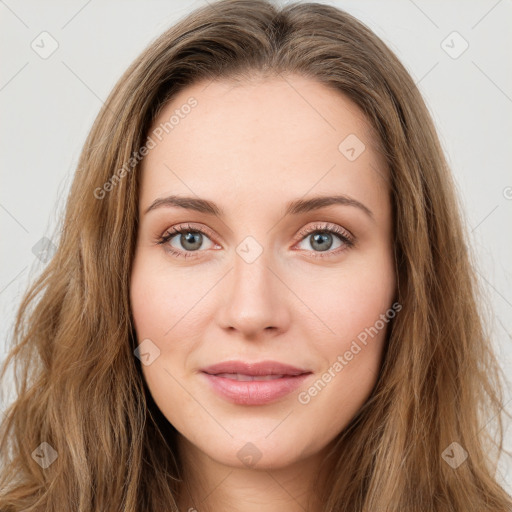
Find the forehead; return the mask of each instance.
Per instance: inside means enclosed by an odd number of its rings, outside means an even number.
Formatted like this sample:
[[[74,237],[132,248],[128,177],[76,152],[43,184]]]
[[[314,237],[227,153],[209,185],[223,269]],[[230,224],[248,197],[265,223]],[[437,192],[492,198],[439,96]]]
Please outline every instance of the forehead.
[[[373,130],[359,108],[343,94],[314,80],[296,75],[268,78],[241,83],[227,80],[199,82],[180,91],[160,112],[149,133],[155,144],[142,161],[142,196],[144,204],[163,193],[194,194],[203,197],[214,196],[218,198],[230,190],[244,197],[273,196],[279,191],[283,201],[306,194],[310,189],[312,193],[334,192],[358,194],[361,200],[373,189],[381,190],[385,186],[386,174]]]

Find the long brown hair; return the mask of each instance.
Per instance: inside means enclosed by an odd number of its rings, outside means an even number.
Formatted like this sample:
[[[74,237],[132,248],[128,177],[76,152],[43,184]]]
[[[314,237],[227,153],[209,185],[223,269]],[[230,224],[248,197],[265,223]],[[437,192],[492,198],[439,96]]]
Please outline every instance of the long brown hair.
[[[13,346],[1,373],[3,379],[11,362],[16,374],[16,399],[8,409],[1,428],[0,511],[175,511],[182,469],[176,447],[176,432],[151,400],[134,350],[137,344],[130,311],[129,283],[137,230],[140,149],[146,144],[150,125],[167,101],[188,85],[203,79],[250,79],[255,76],[304,75],[342,92],[362,109],[375,131],[390,171],[398,299],[402,309],[392,324],[379,377],[372,395],[338,438],[329,458],[334,464],[323,501],[323,511],[380,512],[502,512],[512,509],[511,498],[496,481],[496,463],[503,450],[501,370],[493,354],[482,317],[475,273],[450,172],[428,110],[413,80],[394,54],[368,27],[340,9],[315,3],[294,3],[279,9],[267,1],[220,0],[198,9],[165,32],[143,51],[119,80],[98,115],[83,148],[67,203],[56,254],[22,299],[13,331]],[[58,456],[49,467],[43,468],[32,454],[45,441]],[[468,456],[457,468],[447,462],[455,450]],[[492,437],[485,426],[494,417],[498,433]]]

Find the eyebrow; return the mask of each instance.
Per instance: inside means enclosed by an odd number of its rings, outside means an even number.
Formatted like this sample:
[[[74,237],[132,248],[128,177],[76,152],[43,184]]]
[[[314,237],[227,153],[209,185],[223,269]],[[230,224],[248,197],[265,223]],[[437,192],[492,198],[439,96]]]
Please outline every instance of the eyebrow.
[[[356,207],[373,219],[373,213],[367,206],[353,198],[345,195],[336,195],[332,196],[320,196],[309,199],[300,199],[289,202],[286,207],[285,216],[292,215],[296,215],[313,211],[333,205],[340,205]],[[161,207],[178,207],[220,217],[224,217],[224,212],[213,202],[209,200],[198,198],[173,195],[166,197],[157,199],[145,210],[144,214]]]

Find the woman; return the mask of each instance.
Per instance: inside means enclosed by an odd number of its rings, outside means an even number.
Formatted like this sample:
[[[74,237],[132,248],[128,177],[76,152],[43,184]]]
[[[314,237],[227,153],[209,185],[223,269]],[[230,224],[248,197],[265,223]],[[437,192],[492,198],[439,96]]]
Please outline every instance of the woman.
[[[391,51],[368,28],[343,11],[320,4],[294,4],[278,9],[266,1],[222,0],[199,9],[166,32],[140,55],[119,81],[101,111],[86,142],[68,200],[58,251],[22,302],[15,328],[16,345],[9,357],[23,369],[18,394],[2,425],[1,510],[154,511],[169,510],[408,511],[511,511],[512,500],[495,480],[495,459],[502,450],[502,431],[496,443],[481,428],[483,420],[502,415],[499,369],[480,319],[475,282],[449,170],[429,114],[410,76]]]

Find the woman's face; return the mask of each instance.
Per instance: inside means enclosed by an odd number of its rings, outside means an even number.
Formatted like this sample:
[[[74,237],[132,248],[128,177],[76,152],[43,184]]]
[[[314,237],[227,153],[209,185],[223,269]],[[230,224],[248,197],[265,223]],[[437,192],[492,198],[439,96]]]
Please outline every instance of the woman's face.
[[[340,93],[309,79],[294,75],[235,86],[228,81],[202,82],[182,90],[155,120],[142,167],[138,240],[131,279],[131,303],[144,376],[156,405],[195,450],[226,466],[282,467],[319,453],[350,421],[371,394],[381,362],[387,327],[396,310],[391,309],[395,291],[391,209],[385,164],[374,150],[367,123],[357,107]],[[294,367],[296,371],[263,364],[256,380],[250,380],[258,362],[276,362]],[[242,366],[204,370],[219,363],[238,361],[247,364]],[[171,229],[183,229],[184,234],[174,234]],[[321,199],[338,195],[338,201]]]

